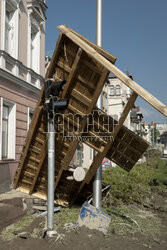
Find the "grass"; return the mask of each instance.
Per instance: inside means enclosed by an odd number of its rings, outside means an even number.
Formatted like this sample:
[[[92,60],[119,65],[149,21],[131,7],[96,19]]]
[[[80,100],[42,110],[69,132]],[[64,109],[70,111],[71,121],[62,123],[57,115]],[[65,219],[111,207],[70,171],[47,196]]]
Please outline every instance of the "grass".
[[[56,213],[54,217],[54,224],[55,230],[57,230],[62,227],[63,227],[65,223],[76,223],[77,220],[79,215],[80,209],[81,208],[62,208],[60,212],[61,213]]]
[[[109,227],[109,233],[115,233],[121,235],[132,234],[132,235],[136,233],[141,233],[154,239],[158,239],[160,235],[161,227],[161,223],[160,219],[153,214],[149,212],[147,212],[136,207],[128,207],[124,205],[122,205],[118,207],[112,207],[103,209],[104,212],[111,216],[111,221]]]

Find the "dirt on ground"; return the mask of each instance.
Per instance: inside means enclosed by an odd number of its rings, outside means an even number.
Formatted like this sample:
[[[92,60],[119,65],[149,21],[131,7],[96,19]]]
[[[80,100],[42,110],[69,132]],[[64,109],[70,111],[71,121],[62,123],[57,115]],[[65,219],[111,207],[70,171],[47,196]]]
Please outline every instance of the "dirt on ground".
[[[0,231],[1,233],[2,229],[12,224],[17,221],[25,215],[27,213],[23,210],[23,206],[22,199],[18,197],[15,198],[2,200],[0,202]]]
[[[144,249],[161,250],[167,249],[167,219],[166,212],[167,214],[166,205],[167,203],[166,196],[161,195],[157,195],[155,204],[151,203],[151,199],[147,201],[147,202],[144,206],[140,207],[136,204],[129,207],[130,211],[134,209],[138,211],[139,215],[142,219],[149,218],[149,221],[156,217],[160,222],[160,227],[159,237],[151,236],[144,232],[124,232],[121,234],[114,230],[106,235],[96,230],[90,230],[85,227],[78,228],[72,223],[68,223],[57,230],[57,234],[53,238],[49,238],[46,233],[46,217],[41,216],[31,215],[29,219],[32,222],[23,230],[17,229],[12,231],[13,237],[12,239],[5,240],[1,231],[0,236],[0,249],[5,250],[22,250],[37,249],[44,250],[48,249],[65,250],[108,250],[140,250]],[[0,205],[0,222],[1,230],[7,227],[6,235],[7,237],[8,232],[11,233],[10,228],[8,225],[20,220],[20,218],[26,213],[23,210],[22,198],[17,197],[11,199],[1,200]]]

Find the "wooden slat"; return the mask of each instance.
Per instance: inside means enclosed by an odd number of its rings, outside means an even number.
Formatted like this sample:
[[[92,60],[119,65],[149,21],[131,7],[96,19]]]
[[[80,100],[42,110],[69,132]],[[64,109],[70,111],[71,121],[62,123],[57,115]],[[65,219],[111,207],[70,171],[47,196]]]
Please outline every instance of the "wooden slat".
[[[62,68],[62,69],[67,71],[69,74],[71,71],[70,67],[69,67],[65,64],[59,61],[58,63],[57,61],[57,65]]]
[[[45,142],[41,151],[39,164],[38,167],[36,174],[35,172],[35,177],[33,178],[33,182],[30,189],[29,194],[32,194],[33,191],[38,177],[42,166],[44,162],[47,152],[47,142],[45,139]],[[30,158],[31,160],[31,157]]]
[[[83,103],[88,106],[91,102],[91,100],[84,95],[80,93],[80,92],[75,89],[74,88],[71,94],[71,95]]]
[[[130,88],[156,109],[164,115],[167,116],[167,106],[165,105],[147,91],[142,87],[130,78],[120,70],[114,65],[101,55],[95,51],[95,49],[91,47],[87,44],[80,38],[74,34],[74,33],[69,30],[63,25],[59,26],[58,29],[62,32],[74,42],[76,43],[93,58],[103,65],[111,72],[123,82]]]
[[[37,163],[38,165],[40,161],[40,160],[31,156],[28,158],[32,161]]]
[[[79,81],[83,83],[87,86],[94,90],[95,86],[95,84],[93,82],[89,81],[82,77],[83,76],[78,75],[78,77],[77,77]]]
[[[36,141],[40,143],[40,144],[44,144],[44,141],[39,138],[40,137],[36,137],[35,140]]]

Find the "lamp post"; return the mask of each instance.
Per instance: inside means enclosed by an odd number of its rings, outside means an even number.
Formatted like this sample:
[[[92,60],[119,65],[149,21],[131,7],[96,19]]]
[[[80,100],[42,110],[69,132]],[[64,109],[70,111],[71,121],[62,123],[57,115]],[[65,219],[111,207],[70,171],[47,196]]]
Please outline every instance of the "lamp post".
[[[97,208],[101,208],[102,192],[102,165],[100,165],[96,172],[95,177],[94,175],[93,188],[93,205]],[[97,45],[101,47],[102,45],[102,0],[97,0],[96,3],[96,41]],[[102,109],[102,95],[101,93],[97,102],[97,106],[101,109]]]

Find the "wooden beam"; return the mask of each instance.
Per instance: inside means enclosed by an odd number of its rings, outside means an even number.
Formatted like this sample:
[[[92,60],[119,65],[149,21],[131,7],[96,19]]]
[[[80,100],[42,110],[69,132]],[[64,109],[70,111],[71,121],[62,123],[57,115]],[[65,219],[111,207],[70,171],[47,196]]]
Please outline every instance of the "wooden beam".
[[[87,53],[93,58],[103,65],[111,72],[123,82],[130,88],[140,96],[151,105],[160,112],[164,115],[167,116],[167,106],[165,105],[152,95],[146,90],[130,78],[120,70],[114,65],[101,55],[93,48],[91,47],[83,40],[67,28],[64,26],[62,25],[57,28],[62,32],[74,42],[77,44]]]
[[[75,77],[76,75],[77,70],[79,65],[78,64],[82,54],[82,49],[79,48],[74,61],[72,66],[70,74],[68,76],[66,84],[65,83],[62,95],[62,98],[66,98],[66,97],[68,93],[69,92],[67,92],[71,83]]]
[[[60,44],[63,38],[63,34],[61,33],[60,33],[55,47],[54,52],[52,56],[52,58],[46,73],[45,77],[46,81],[48,78],[52,78],[53,76],[53,75],[55,68],[55,64],[57,63],[58,59],[58,55],[60,52],[61,48]]]
[[[62,97],[63,98],[65,98],[67,96],[69,87],[75,76],[78,68],[78,64],[82,54],[82,49],[79,48],[74,61],[72,66],[71,71],[67,79],[67,81],[63,90]],[[63,171],[63,167],[61,163],[61,167],[59,171],[58,175],[56,179],[55,186],[55,190],[57,186],[61,177]],[[68,154],[66,154],[65,159],[67,155]]]
[[[130,98],[123,111],[122,115],[119,120],[118,124],[116,125],[114,130],[112,134],[111,135],[113,138],[114,139],[105,146],[103,151],[96,154],[96,156],[94,158],[92,165],[90,167],[89,171],[87,173],[85,180],[86,183],[89,183],[93,177],[96,171],[101,163],[103,159],[106,155],[110,148],[113,143],[113,142],[119,131],[123,125],[124,122],[127,116],[135,101],[137,97],[137,94],[135,93],[133,93]]]

